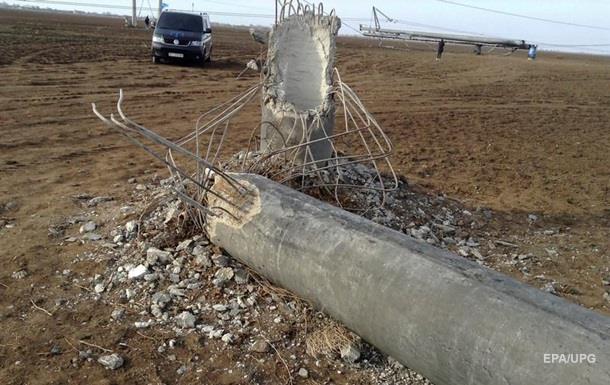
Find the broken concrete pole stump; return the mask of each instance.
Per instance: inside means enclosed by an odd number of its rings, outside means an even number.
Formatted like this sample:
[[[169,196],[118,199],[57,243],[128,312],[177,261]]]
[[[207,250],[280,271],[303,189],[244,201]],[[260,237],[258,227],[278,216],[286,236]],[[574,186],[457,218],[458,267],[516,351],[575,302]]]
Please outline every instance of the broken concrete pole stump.
[[[261,132],[261,152],[268,152],[278,150],[286,150],[287,157],[299,165],[328,160],[332,154],[332,143],[328,138],[334,133],[335,109],[332,93],[335,56],[335,39],[340,26],[340,19],[334,15],[328,16],[307,12],[301,15],[293,15],[283,19],[281,23],[275,25],[270,35],[267,59],[267,75],[264,81]]]
[[[218,207],[217,216],[209,216],[206,230],[211,240],[236,258],[275,283],[296,293],[340,321],[370,343],[407,366],[426,376],[437,385],[529,385],[610,384],[610,318],[601,315],[521,283],[511,278],[330,205],[257,175],[235,173],[234,178],[250,192],[242,196],[222,178],[216,178],[212,190],[238,205],[234,206],[212,195],[208,196],[210,207]],[[583,354],[595,359],[564,364],[551,360],[553,354]]]

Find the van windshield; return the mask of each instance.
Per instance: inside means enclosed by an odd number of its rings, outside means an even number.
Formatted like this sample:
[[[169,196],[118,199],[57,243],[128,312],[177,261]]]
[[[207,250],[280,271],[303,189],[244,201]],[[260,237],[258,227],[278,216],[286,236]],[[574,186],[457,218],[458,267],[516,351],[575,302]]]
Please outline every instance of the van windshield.
[[[167,13],[162,13],[158,23],[158,28],[194,32],[203,32],[203,24],[201,16],[185,14],[181,13],[173,13],[165,12]]]

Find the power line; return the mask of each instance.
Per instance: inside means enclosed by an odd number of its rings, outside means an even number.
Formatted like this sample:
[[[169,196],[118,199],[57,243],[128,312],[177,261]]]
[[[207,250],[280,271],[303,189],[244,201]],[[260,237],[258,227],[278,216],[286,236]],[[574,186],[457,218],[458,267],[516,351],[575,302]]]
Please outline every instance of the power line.
[[[84,2],[80,2],[65,0],[14,0],[19,2],[48,4],[53,5],[62,5],[97,8],[118,9],[130,10],[133,7],[114,4],[107,4]],[[251,17],[258,18],[273,19],[275,16],[271,14],[256,13],[238,12],[210,11],[200,11],[194,10],[197,12],[207,12],[209,15],[235,17]],[[341,20],[358,21],[365,21],[369,19],[357,18],[346,18]],[[192,12],[190,9],[177,9],[171,8],[177,11]],[[244,7],[236,3],[232,4],[238,7]],[[214,3],[222,4],[226,5],[227,4],[219,1]],[[252,6],[247,8],[253,8]]]
[[[95,3],[77,2],[62,0],[15,0],[20,2],[48,4],[53,5],[63,5],[96,8],[113,9],[132,10],[131,6],[116,5]],[[274,18],[274,16],[269,14],[246,13],[214,11],[200,11],[205,12],[211,15],[224,16],[244,17],[267,18]],[[192,12],[192,10],[174,9],[177,11]]]
[[[599,44],[565,44],[551,43],[539,42],[538,44],[557,47],[610,47],[610,44],[603,43]]]
[[[433,25],[421,23],[416,22],[402,19],[392,19],[392,22],[398,24],[415,26],[434,29],[437,30],[449,32],[460,33],[481,36],[485,36],[485,35],[471,31],[467,31],[449,28]]]
[[[610,31],[610,28],[606,27],[584,24],[561,21],[550,19],[531,16],[509,12],[498,10],[477,6],[471,5],[449,0],[433,0],[435,1],[452,5],[457,6],[493,13],[526,19],[543,22],[562,25],[585,28],[601,30]]]

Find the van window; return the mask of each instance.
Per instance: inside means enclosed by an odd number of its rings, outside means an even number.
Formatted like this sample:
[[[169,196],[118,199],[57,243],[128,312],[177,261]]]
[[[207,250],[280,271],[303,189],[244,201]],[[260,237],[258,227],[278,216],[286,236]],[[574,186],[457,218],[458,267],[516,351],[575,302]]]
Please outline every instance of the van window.
[[[162,13],[157,26],[159,28],[175,30],[194,32],[203,32],[203,22],[201,16],[177,13],[172,13],[166,12]]]

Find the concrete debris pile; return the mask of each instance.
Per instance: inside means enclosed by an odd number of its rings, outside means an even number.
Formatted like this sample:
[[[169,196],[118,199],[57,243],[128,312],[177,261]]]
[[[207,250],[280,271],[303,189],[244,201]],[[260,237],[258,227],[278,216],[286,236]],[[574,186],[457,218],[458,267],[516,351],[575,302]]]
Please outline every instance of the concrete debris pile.
[[[297,377],[301,368],[306,368],[309,378],[318,378],[321,368],[356,374],[374,384],[424,384],[428,381],[361,341],[340,350],[313,358],[308,349],[315,344],[317,334],[335,324],[328,317],[316,312],[309,305],[280,289],[273,287],[215,246],[195,230],[185,214],[185,205],[173,195],[174,181],[154,178],[152,184],[138,185],[130,202],[110,202],[97,208],[124,219],[110,223],[85,215],[70,218],[56,226],[78,233],[62,237],[66,244],[77,242],[97,246],[97,251],[80,254],[73,262],[93,260],[108,267],[105,272],[83,279],[72,278],[74,283],[88,289],[80,300],[94,300],[112,305],[107,318],[118,325],[126,325],[146,333],[159,331],[166,335],[157,346],[159,354],[171,356],[175,345],[192,335],[200,336],[207,349],[231,349],[244,355],[253,354],[275,356],[271,343],[285,357],[297,357],[290,360],[291,375]],[[389,194],[384,208],[370,210],[364,214],[378,223],[382,223],[416,239],[455,251],[472,260],[497,268],[507,263],[513,264],[526,274],[539,262],[540,258],[525,251],[512,236],[509,241],[500,240],[491,223],[499,214],[486,209],[469,210],[453,200],[419,191],[417,187],[401,182],[399,190]],[[560,289],[554,282],[542,280],[538,286],[554,293]],[[367,178],[367,171],[358,167],[348,178]],[[544,228],[534,233],[555,234],[561,230]],[[360,199],[379,199],[369,189]],[[13,274],[15,279],[28,273],[20,271]],[[86,237],[91,233],[98,234],[96,238]]]
[[[454,201],[441,196],[430,195],[410,189],[405,180],[394,181],[393,176],[382,175],[380,180],[376,170],[363,164],[346,161],[338,161],[336,166],[320,171],[316,177],[306,175],[299,179],[295,179],[293,183],[305,192],[322,200],[357,213],[375,222],[441,247],[447,248],[454,246],[461,248],[461,256],[477,258],[481,261],[485,259],[478,248],[481,244],[472,233],[479,226],[491,218],[491,211],[482,209],[474,215]],[[224,171],[231,172],[245,170],[252,173],[272,178],[274,173],[269,170],[276,170],[285,165],[284,161],[275,157],[260,158],[265,156],[259,152],[248,152],[240,151],[221,166]],[[317,186],[319,179],[328,183],[324,187]],[[366,188],[343,188],[339,186],[363,186]],[[384,191],[389,185],[393,188]]]
[[[116,324],[129,324],[133,329],[149,333],[156,330],[170,336],[158,344],[158,354],[169,354],[177,342],[191,335],[200,337],[207,349],[232,349],[245,355],[252,354],[274,357],[278,354],[290,356],[290,375],[316,379],[320,369],[351,373],[373,384],[430,384],[424,377],[404,367],[375,349],[297,297],[272,285],[210,243],[205,236],[193,233],[194,225],[184,217],[184,204],[172,194],[173,180],[162,180],[159,184],[147,185],[145,190],[134,190],[134,201],[122,206],[122,210],[132,213],[144,212],[140,220],[123,220],[96,241],[83,236],[80,241],[99,246],[96,252],[80,256],[75,261],[86,259],[106,262],[108,266],[103,274],[97,274],[79,285],[88,285],[90,291],[79,300],[94,300],[113,305],[108,317]],[[119,369],[127,357],[110,354],[97,358],[99,363],[111,370]],[[328,338],[341,338],[343,344],[336,350],[320,347],[319,338],[321,332]],[[85,230],[101,229],[89,219],[81,226]]]

